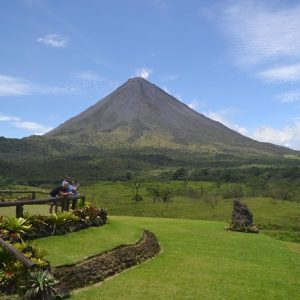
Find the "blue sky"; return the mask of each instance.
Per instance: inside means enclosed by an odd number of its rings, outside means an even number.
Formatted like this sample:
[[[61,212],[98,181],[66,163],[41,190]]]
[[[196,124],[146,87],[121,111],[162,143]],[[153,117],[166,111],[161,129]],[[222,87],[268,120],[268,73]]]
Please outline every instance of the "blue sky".
[[[0,136],[20,138],[34,134],[42,134],[79,113],[96,102],[133,76],[142,76],[164,89],[199,112],[222,123],[231,128],[255,139],[300,149],[300,1],[232,1],[154,0],[12,0],[0,2]]]

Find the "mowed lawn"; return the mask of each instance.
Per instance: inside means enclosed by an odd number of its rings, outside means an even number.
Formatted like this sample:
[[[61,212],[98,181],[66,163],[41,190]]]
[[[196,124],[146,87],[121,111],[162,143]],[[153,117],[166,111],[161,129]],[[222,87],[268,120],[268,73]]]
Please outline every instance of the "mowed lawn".
[[[110,218],[109,224],[99,228],[91,228],[81,232],[58,237],[51,237],[38,241],[39,245],[46,246],[49,253],[48,258],[55,264],[69,263],[84,258],[89,255],[108,249],[116,244],[131,242],[141,237],[143,228],[148,229],[156,234],[162,247],[162,253],[150,261],[126,271],[108,280],[101,284],[97,284],[73,293],[71,299],[220,299],[299,299],[300,291],[300,253],[297,244],[282,242],[262,234],[247,234],[224,231],[224,223],[217,222],[193,220],[114,216]]]

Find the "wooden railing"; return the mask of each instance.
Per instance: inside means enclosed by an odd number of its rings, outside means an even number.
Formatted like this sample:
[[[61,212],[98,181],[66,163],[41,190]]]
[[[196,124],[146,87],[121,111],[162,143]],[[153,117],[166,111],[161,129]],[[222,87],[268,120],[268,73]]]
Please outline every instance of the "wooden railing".
[[[22,252],[15,248],[10,244],[6,242],[0,237],[0,245],[8,252],[18,260],[24,264],[27,268],[32,268],[36,266],[37,265],[22,253]]]
[[[74,209],[77,207],[77,203],[78,199],[83,199],[81,200],[85,201],[85,196],[83,195],[73,195],[75,196],[54,197],[50,197],[46,199],[40,199],[24,200],[8,201],[4,201],[0,202],[0,208],[3,207],[11,207],[15,206],[16,208],[16,217],[23,217],[24,206],[27,205],[47,204],[50,203],[56,204],[57,203],[62,205],[62,211],[68,211],[70,206],[70,201],[72,201],[72,209]]]
[[[15,194],[13,193],[29,194],[27,193],[31,194],[31,199],[35,199],[36,197],[36,193],[43,194],[49,194],[49,192],[38,190],[0,190],[0,194]]]
[[[11,207],[16,206],[16,217],[23,217],[23,211],[25,205],[35,205],[39,204],[42,205],[50,203],[57,203],[62,205],[62,211],[68,211],[70,206],[70,201],[72,201],[72,209],[76,209],[78,199],[85,201],[85,196],[80,194],[80,195],[69,196],[65,197],[50,197],[46,199],[35,199],[35,193],[39,193],[48,194],[47,192],[39,191],[33,191],[23,190],[25,191],[17,190],[0,190],[0,193],[32,193],[32,199],[21,200],[9,201],[0,201],[0,207]],[[18,260],[24,264],[28,268],[33,268],[37,265],[28,258],[21,252],[8,243],[0,237],[0,245]]]

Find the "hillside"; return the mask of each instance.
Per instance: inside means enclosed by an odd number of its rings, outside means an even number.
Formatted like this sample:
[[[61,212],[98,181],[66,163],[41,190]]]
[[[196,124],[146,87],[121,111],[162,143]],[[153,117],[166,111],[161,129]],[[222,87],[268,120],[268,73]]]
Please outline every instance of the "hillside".
[[[21,139],[0,138],[0,182],[14,182],[29,184],[39,184],[56,181],[64,174],[71,174],[85,181],[101,180],[106,179],[110,180],[123,179],[127,177],[128,172],[135,174],[159,174],[165,172],[173,172],[176,168],[185,167],[190,169],[213,168],[228,168],[253,165],[292,166],[299,166],[299,152],[271,144],[258,142],[242,135],[230,129],[218,122],[212,120],[193,110],[158,87],[142,78],[132,78],[109,95],[78,115],[68,120],[44,136],[33,136]]]

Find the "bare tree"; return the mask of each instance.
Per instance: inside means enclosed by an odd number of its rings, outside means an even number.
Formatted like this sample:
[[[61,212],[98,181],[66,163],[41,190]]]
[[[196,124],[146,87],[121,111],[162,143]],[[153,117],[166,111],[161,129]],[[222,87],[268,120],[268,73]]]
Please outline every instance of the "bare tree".
[[[154,203],[156,203],[156,200],[159,198],[160,194],[160,188],[157,184],[157,186],[150,186],[146,188],[148,189],[146,189],[148,193],[152,198]]]

